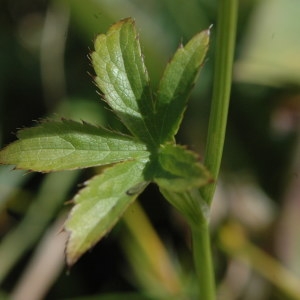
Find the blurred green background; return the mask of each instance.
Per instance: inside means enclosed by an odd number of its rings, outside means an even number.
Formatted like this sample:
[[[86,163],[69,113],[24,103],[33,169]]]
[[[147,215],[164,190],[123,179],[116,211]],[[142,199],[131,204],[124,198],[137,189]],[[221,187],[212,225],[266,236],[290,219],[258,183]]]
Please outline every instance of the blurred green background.
[[[221,174],[211,214],[212,240],[219,299],[230,300],[300,299],[300,130],[300,2],[296,0],[240,0],[233,83],[227,134]],[[14,140],[17,128],[33,126],[38,119],[48,117],[57,118],[64,117],[107,126],[120,126],[118,122],[100,99],[92,80],[94,74],[87,55],[93,48],[93,41],[97,34],[105,32],[109,26],[120,19],[131,16],[135,19],[154,92],[165,65],[180,43],[184,43],[196,33],[213,25],[210,49],[203,70],[192,94],[178,138],[178,143],[186,144],[200,155],[204,153],[211,97],[214,57],[217,0],[55,0],[51,1],[23,0],[0,0],[0,146],[4,146]],[[64,203],[71,199],[82,183],[98,171],[90,169],[82,171],[40,174],[11,171],[12,167],[0,166],[0,299],[124,299],[124,292],[127,299],[193,299],[196,290],[188,229],[180,216],[164,200],[154,185],[149,187],[140,199],[140,206],[130,208],[123,221],[106,237],[69,270],[64,264],[63,251],[65,236],[61,231],[69,206]]]

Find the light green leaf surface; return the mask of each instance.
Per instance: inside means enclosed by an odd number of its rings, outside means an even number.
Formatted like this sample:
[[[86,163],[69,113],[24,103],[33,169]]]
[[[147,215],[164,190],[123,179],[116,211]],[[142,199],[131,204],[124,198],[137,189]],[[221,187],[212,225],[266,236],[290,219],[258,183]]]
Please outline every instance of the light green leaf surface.
[[[186,191],[193,188],[200,187],[207,184],[212,181],[212,177],[206,168],[200,163],[198,158],[196,154],[192,152],[187,150],[183,147],[176,145],[170,144],[166,144],[160,148],[158,155],[158,161],[159,165],[155,176],[154,181],[161,187],[171,191],[181,192]]]
[[[43,172],[65,170],[109,164],[126,160],[146,157],[149,155],[145,145],[129,137],[84,123],[80,123],[65,120],[63,121],[50,121],[44,122],[36,127],[20,130],[17,135],[19,139],[5,148],[0,153],[0,163],[7,164],[16,165],[17,168]]]
[[[159,133],[160,143],[172,140],[178,129],[183,117],[188,97],[195,82],[200,68],[203,64],[204,59],[208,48],[210,30],[205,30],[193,37],[184,47],[182,46],[178,49],[170,62],[167,66],[165,70],[159,86],[158,95],[156,105],[156,110]]]
[[[134,22],[131,18],[120,21],[113,25],[106,34],[102,34],[97,37],[95,43],[95,50],[91,55],[92,63],[96,73],[95,81],[103,94],[104,98],[118,116],[131,132],[146,143],[156,144],[153,138],[155,130],[154,124],[152,120],[153,112],[153,107],[152,98],[149,85],[149,80],[146,68],[144,64]]]
[[[70,232],[70,236],[66,248],[67,261],[69,265],[74,264],[81,255],[89,249],[97,242],[114,226],[126,209],[142,191],[140,188],[139,193],[128,193],[133,186],[141,185],[145,180],[143,173],[146,161],[128,161],[117,164],[107,169],[101,174],[96,176],[86,183],[86,187],[81,190],[74,200],[76,204],[72,210],[68,220],[65,225],[66,230]]]

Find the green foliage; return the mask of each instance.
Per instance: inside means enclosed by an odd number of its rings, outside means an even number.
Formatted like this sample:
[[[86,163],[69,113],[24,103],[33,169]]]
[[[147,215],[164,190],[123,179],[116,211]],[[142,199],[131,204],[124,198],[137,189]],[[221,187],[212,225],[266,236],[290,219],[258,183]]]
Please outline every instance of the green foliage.
[[[82,253],[91,248],[99,239],[105,235],[118,220],[127,208],[135,199],[142,190],[139,190],[138,193],[130,193],[130,188],[144,182],[143,170],[145,166],[143,161],[133,160],[121,163],[109,168],[86,183],[86,187],[81,190],[75,197],[74,201],[76,205],[72,211],[66,223],[65,228],[71,232],[71,236],[66,248],[67,257],[67,261],[70,265],[74,263]]]
[[[27,169],[35,171],[47,172],[52,171],[69,170],[79,168],[85,168],[93,166],[110,164],[129,159],[144,158],[148,153],[146,147],[143,143],[136,141],[131,137],[123,135],[84,123],[81,124],[73,121],[64,120],[62,121],[47,121],[40,124],[39,126],[19,131],[17,135],[19,140],[13,143],[1,151],[0,158],[2,163],[9,164],[15,164],[18,169]]]
[[[134,136],[129,136],[93,126],[88,124],[71,121],[46,121],[35,127],[19,131],[18,140],[0,151],[0,163],[5,164],[13,164],[18,168],[44,172],[74,169],[111,164],[115,164],[87,182],[85,187],[74,197],[75,204],[65,225],[70,234],[67,246],[67,262],[71,265],[111,229],[127,208],[151,181],[156,182],[171,203],[181,211],[190,222],[191,220],[191,205],[184,195],[211,182],[211,175],[199,161],[197,155],[174,143],[174,136],[177,132],[185,109],[187,98],[196,79],[208,48],[209,30],[197,34],[185,47],[180,47],[167,67],[159,86],[157,99],[153,102],[146,68],[144,64],[133,19],[125,19],[111,26],[106,35],[102,34],[97,37],[95,43],[95,51],[90,55],[96,74],[95,81],[103,95],[104,99],[132,134]],[[206,214],[199,198],[195,196],[192,208],[194,218],[200,218]],[[174,192],[176,203],[178,195],[182,195],[179,205],[169,199]]]
[[[127,19],[113,25],[109,30],[106,35],[102,34],[97,37],[95,43],[95,51],[91,55],[92,62],[96,73],[95,81],[99,88],[104,95],[105,99],[114,111],[133,134],[148,144],[150,143],[155,144],[154,136],[155,130],[152,116],[153,110],[153,105],[149,82],[149,78],[143,61],[139,43],[132,19]]]
[[[161,187],[171,191],[179,192],[183,192],[196,187],[202,186],[208,183],[210,176],[209,172],[206,169],[199,161],[199,159],[196,154],[192,152],[187,150],[181,146],[171,144],[167,144],[160,147],[158,154],[158,166],[156,171],[154,181]]]
[[[166,68],[163,76],[160,82],[156,108],[159,132],[159,137],[160,143],[171,140],[177,132],[182,119],[186,104],[187,99],[195,82],[199,69],[203,63],[204,58],[208,47],[209,38],[209,30],[205,31],[202,31],[189,41],[185,47],[180,47]]]

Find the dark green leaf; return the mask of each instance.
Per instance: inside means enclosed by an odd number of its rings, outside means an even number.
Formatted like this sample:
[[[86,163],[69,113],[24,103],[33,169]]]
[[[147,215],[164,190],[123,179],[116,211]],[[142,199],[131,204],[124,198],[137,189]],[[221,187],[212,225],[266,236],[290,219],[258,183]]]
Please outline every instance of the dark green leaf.
[[[194,84],[205,57],[208,48],[209,36],[209,30],[205,30],[195,36],[183,47],[179,48],[166,68],[163,76],[160,82],[156,107],[158,127],[160,130],[159,135],[160,143],[173,140],[174,136],[177,132],[182,119],[188,97]]]
[[[212,181],[212,177],[205,167],[200,163],[198,158],[196,154],[180,146],[171,144],[166,144],[168,145],[161,146],[158,156],[158,163],[159,165],[155,175],[154,181],[161,187],[172,191],[181,192],[186,191],[192,188],[200,187],[207,184]]]

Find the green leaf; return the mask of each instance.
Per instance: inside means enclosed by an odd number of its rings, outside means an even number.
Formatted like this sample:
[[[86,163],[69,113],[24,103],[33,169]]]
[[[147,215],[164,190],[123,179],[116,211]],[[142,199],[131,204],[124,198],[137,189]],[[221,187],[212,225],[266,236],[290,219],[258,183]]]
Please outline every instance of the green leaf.
[[[19,139],[0,151],[0,163],[15,165],[20,169],[26,169],[45,172],[52,171],[67,170],[109,164],[131,159],[144,158],[149,155],[145,145],[137,141],[130,137],[126,136],[84,123],[80,123],[72,121],[63,120],[62,122],[58,121],[47,121],[42,123],[36,127],[20,130],[17,135]]]
[[[196,154],[192,152],[187,150],[183,147],[176,145],[170,144],[166,144],[160,148],[158,155],[158,162],[159,166],[156,172],[154,180],[159,186],[165,189],[172,191],[181,192],[189,190],[193,188],[204,186],[212,181],[212,177],[206,168],[200,163],[198,158]]]
[[[204,59],[208,48],[210,30],[205,30],[194,36],[183,48],[182,46],[178,49],[165,70],[159,86],[158,95],[156,105],[156,110],[158,126],[160,129],[159,135],[160,143],[167,141],[171,141],[177,132],[182,119],[188,97],[195,82],[200,68],[203,64]]]
[[[208,204],[201,196],[198,189],[191,189],[187,191],[183,192],[178,192],[167,189],[160,187],[160,191],[168,202],[178,210],[185,218],[188,223],[192,226],[198,226],[202,223],[204,224],[208,222],[209,218],[209,213],[210,209]]]
[[[113,25],[108,31],[106,35],[102,34],[97,37],[95,43],[95,50],[91,55],[92,63],[96,73],[95,81],[100,90],[104,94],[104,98],[121,120],[133,134],[146,143],[156,144],[154,139],[155,129],[153,119],[153,106],[152,97],[149,84],[149,79],[146,68],[144,64],[134,22],[130,17],[121,21]]]
[[[66,248],[67,261],[69,265],[74,264],[82,254],[92,247],[97,242],[114,226],[126,209],[144,189],[140,189],[135,193],[129,193],[133,186],[141,186],[146,187],[146,180],[143,174],[144,168],[147,161],[128,161],[117,164],[107,169],[101,174],[96,176],[86,183],[86,187],[81,190],[74,200],[76,204],[72,210],[68,219],[65,225],[66,230],[70,232],[70,236]]]

